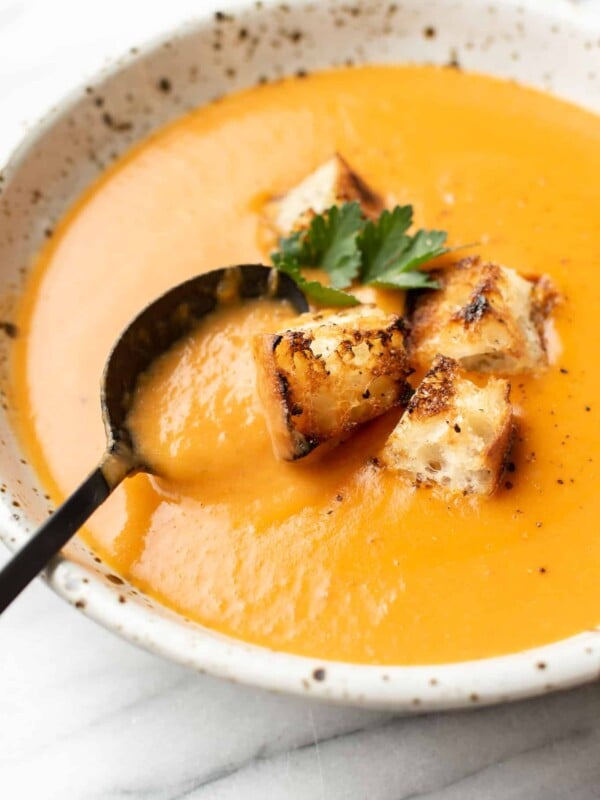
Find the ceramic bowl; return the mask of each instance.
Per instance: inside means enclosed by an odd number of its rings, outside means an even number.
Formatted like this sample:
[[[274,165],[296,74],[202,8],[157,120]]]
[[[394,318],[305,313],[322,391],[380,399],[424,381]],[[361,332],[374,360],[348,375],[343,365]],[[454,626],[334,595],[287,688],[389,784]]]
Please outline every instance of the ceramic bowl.
[[[599,3],[537,0],[403,0],[399,3],[367,0],[344,3],[321,0],[314,2],[224,4],[222,10],[207,12],[192,24],[126,56],[66,99],[22,143],[0,178],[0,320],[10,321],[34,256],[57,221],[78,195],[106,166],[150,132],[187,110],[233,90],[291,73],[351,63],[376,62],[429,62],[488,73],[535,86],[600,111],[600,87],[600,18]],[[82,542],[76,542],[71,558],[58,557],[44,575],[50,586],[77,609],[130,641],[191,668],[244,683],[351,704],[413,711],[468,706],[515,699],[597,679],[600,668],[600,631],[589,631],[545,647],[496,658],[433,666],[381,667],[313,660],[251,646],[206,629],[167,610],[112,573]],[[5,390],[0,415],[0,535],[10,549],[18,549],[49,511],[42,486],[23,458],[11,428],[8,394]],[[0,324],[2,385],[6,388],[12,326]]]

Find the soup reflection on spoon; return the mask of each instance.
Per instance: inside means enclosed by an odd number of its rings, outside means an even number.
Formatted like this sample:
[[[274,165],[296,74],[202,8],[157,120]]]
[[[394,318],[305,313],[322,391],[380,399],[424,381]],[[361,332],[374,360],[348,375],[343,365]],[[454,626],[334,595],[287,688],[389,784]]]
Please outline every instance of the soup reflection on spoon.
[[[203,318],[223,305],[263,298],[282,302],[287,300],[298,314],[308,310],[307,300],[294,282],[286,275],[264,265],[242,265],[210,271],[174,287],[145,308],[122,333],[108,358],[102,379],[101,396],[102,411],[107,437],[107,448],[101,463],[41,527],[0,573],[0,613],[4,610],[57,553],[126,477],[138,472],[151,472],[152,468],[131,432],[130,417],[140,379],[160,356],[193,330]]]

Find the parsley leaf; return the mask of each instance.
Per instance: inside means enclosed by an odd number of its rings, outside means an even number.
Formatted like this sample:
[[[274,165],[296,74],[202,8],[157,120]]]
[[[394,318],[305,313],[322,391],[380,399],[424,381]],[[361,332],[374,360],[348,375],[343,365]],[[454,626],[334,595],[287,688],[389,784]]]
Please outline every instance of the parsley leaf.
[[[307,233],[307,238],[313,253],[313,264],[320,267],[329,274],[332,287],[341,289],[348,287],[359,274],[361,262],[361,255],[357,243],[357,237],[364,225],[361,209],[359,203],[353,202],[340,207],[334,206],[324,215],[318,215],[312,221]]]
[[[396,206],[392,212],[384,210],[377,221],[367,221],[362,232],[359,237],[358,243],[362,256],[362,267],[360,276],[363,283],[369,283],[392,266],[399,253],[403,252],[409,245],[411,238],[405,234],[412,223],[413,210],[410,206]]]
[[[420,289],[436,289],[440,288],[440,283],[434,279],[426,272],[415,270],[416,271],[401,272],[394,274],[385,275],[370,282],[370,285],[380,288],[405,290],[406,291]]]
[[[276,268],[291,277],[305,295],[319,305],[328,306],[353,306],[359,304],[358,298],[339,289],[324,285],[317,281],[307,280],[303,275],[298,262],[288,254],[273,253],[272,257],[273,263]]]
[[[363,283],[389,288],[409,289],[420,288],[437,288],[438,284],[425,273],[418,270],[421,265],[448,251],[444,246],[447,236],[446,232],[419,230],[413,237],[405,233],[412,223],[412,206],[396,206],[392,212],[384,210],[377,221],[368,221],[358,240],[362,255],[361,279]]]
[[[336,288],[346,288],[358,276],[361,262],[361,256],[357,243],[357,237],[364,226],[361,208],[357,201],[339,206],[333,206],[322,214],[314,216],[306,230],[297,231],[280,241],[281,252],[291,257],[302,267],[319,267],[329,274],[331,285]]]
[[[420,230],[412,236],[406,233],[412,224],[413,206],[397,206],[391,211],[384,210],[376,221],[364,219],[359,203],[354,202],[333,207],[314,217],[308,227],[279,240],[279,250],[271,254],[274,266],[289,275],[307,296],[321,305],[338,306],[356,305],[359,301],[343,290],[356,281],[381,287],[402,289],[439,288],[437,282],[418,268],[424,263],[448,251],[445,245],[447,234],[443,231]],[[318,281],[305,278],[302,269],[318,266],[329,275],[330,286],[325,286]]]

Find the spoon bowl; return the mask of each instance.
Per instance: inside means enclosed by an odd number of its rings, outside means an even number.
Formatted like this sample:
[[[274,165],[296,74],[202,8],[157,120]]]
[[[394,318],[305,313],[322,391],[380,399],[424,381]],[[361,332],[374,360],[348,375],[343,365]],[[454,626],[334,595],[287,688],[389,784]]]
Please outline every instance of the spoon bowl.
[[[101,463],[40,528],[0,573],[0,614],[49,562],[113,491],[128,475],[149,470],[137,448],[128,426],[128,418],[138,382],[154,361],[195,328],[199,321],[223,304],[260,298],[289,301],[298,314],[308,310],[308,304],[303,293],[289,277],[273,268],[258,264],[250,264],[218,269],[202,274],[174,287],[143,309],[124,330],[110,353],[102,376],[101,403],[107,439],[107,447]]]

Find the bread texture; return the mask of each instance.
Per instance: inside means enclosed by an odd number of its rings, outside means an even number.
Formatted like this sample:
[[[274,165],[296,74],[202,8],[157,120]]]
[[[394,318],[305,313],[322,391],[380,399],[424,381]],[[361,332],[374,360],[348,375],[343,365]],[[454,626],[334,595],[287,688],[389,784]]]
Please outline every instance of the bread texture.
[[[413,312],[410,345],[411,358],[420,368],[425,368],[439,352],[460,362],[465,369],[488,373],[515,374],[535,371],[548,363],[544,335],[544,324],[559,296],[548,277],[530,280],[521,276],[512,269],[474,257],[466,259],[436,274],[442,289],[421,295]]]
[[[438,354],[431,367],[416,390],[399,422],[387,440],[381,455],[381,462],[390,469],[402,473],[416,484],[436,484],[452,493],[491,495],[499,484],[511,447],[513,431],[513,414],[510,402],[510,384],[506,379],[491,377],[482,388],[466,378],[457,361]]]
[[[308,226],[313,216],[322,213],[332,206],[354,201],[359,202],[366,217],[377,217],[384,208],[383,201],[350,167],[340,155],[335,154],[285,194],[268,202],[265,207],[265,219],[274,232],[281,236],[287,235],[291,232]]]
[[[333,313],[310,313],[299,316],[295,325],[276,333],[257,335],[253,342],[257,373],[257,383],[275,453],[279,458],[290,461],[302,458],[327,441],[339,441],[360,425],[409,400],[411,390],[406,380],[411,371],[405,349],[405,326],[401,317],[365,305]]]

